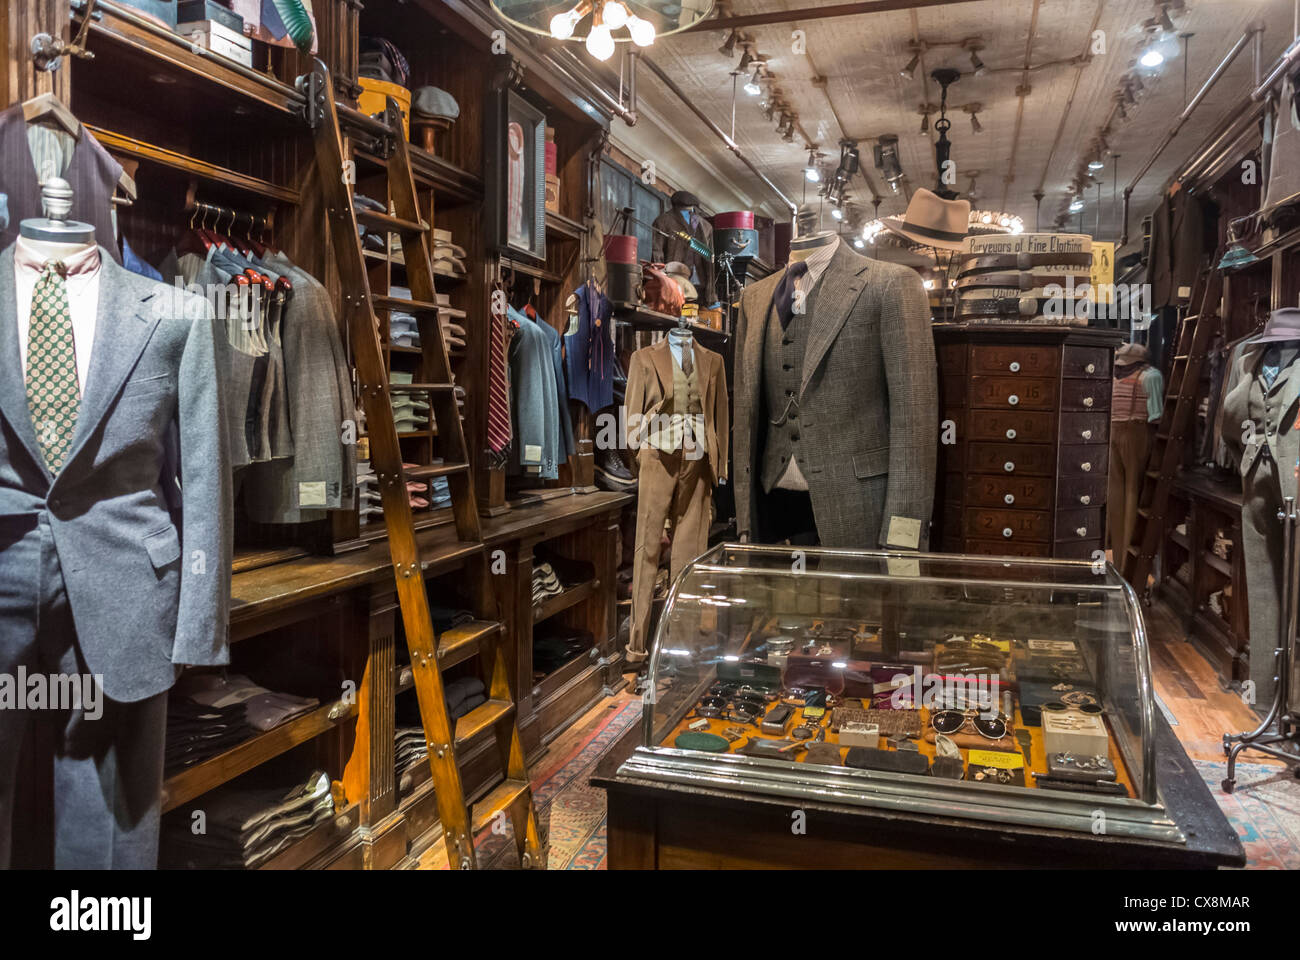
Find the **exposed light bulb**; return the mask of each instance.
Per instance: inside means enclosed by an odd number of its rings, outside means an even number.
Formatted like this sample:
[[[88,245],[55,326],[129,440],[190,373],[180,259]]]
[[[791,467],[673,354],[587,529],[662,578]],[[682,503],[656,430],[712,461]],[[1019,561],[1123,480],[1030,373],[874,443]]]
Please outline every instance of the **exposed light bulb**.
[[[833,218],[838,221],[843,220],[844,214],[842,210],[838,207],[834,207],[831,212]]]
[[[1105,166],[1105,162],[1099,159],[1094,159],[1087,164],[1089,171],[1097,171],[1103,169]]]
[[[989,213],[984,213],[981,218],[981,223],[985,225],[990,225],[992,222],[992,215]]]
[[[586,49],[591,56],[601,61],[606,61],[610,59],[615,51],[615,44],[609,27],[602,22],[593,26],[586,40]]]
[[[1151,47],[1140,57],[1140,64],[1151,69],[1159,66],[1165,61],[1164,55],[1155,47]]]
[[[1075,213],[1081,212],[1084,208],[1084,201],[1080,198],[1076,198],[1071,203],[1069,207],[1070,212]]]
[[[638,46],[645,47],[652,45],[656,37],[656,31],[654,25],[649,21],[638,17],[634,15],[630,15],[627,21],[627,28],[634,44]]]
[[[806,180],[811,183],[819,183],[822,177],[816,167],[809,165],[804,171]]]
[[[571,37],[580,18],[579,11],[575,8],[568,11],[557,14],[550,19],[550,32],[552,37],[559,40],[565,40]]]
[[[999,221],[999,226],[1003,228],[1007,228],[1011,226],[1011,222],[1009,218],[1004,216]]]
[[[865,241],[861,238],[856,238],[853,242],[853,246],[858,249],[863,249],[865,246]]]
[[[926,278],[923,282],[924,289],[928,290],[932,290],[934,287],[934,280]]]
[[[612,30],[621,28],[628,22],[630,14],[627,8],[618,0],[609,0],[604,5],[601,12],[601,18],[604,24]]]

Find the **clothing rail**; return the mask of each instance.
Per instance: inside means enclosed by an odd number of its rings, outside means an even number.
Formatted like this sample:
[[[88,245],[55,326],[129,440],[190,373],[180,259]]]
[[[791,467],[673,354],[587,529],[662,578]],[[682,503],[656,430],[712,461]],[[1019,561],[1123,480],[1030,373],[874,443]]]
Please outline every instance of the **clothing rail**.
[[[1119,245],[1122,249],[1129,241],[1128,227],[1131,196],[1137,185],[1173,141],[1196,109],[1250,43],[1262,34],[1264,27],[1261,23],[1251,23],[1246,30],[1192,98],[1150,157],[1140,168],[1124,191],[1123,222],[1123,233]]]

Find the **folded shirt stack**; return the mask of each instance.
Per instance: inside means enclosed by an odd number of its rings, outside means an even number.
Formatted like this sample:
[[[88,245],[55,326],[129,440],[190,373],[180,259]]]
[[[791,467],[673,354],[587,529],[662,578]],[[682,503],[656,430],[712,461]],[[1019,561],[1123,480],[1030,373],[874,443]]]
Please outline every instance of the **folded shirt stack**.
[[[420,763],[427,759],[427,743],[422,726],[396,727],[395,734],[395,768],[397,776],[401,776]]]
[[[198,763],[225,750],[258,732],[265,732],[318,707],[318,699],[277,692],[259,686],[243,675],[189,671],[185,672],[169,694],[165,763],[166,769],[179,769]]]
[[[358,461],[356,480],[361,518],[363,522],[377,522],[383,519],[382,495],[377,486],[377,478],[368,461]],[[437,504],[437,483],[441,480],[446,490],[446,478],[437,478],[432,482],[435,488],[433,497],[430,493],[430,480],[408,480],[406,486],[409,502],[412,509],[425,509],[432,503],[436,506],[450,504],[450,494],[446,495],[447,504]],[[404,462],[403,466],[407,471],[417,469],[419,465]]]
[[[449,714],[453,720],[458,719],[486,701],[486,689],[482,680],[476,676],[459,678],[445,683],[444,694]],[[396,711],[396,728],[422,728],[417,696],[398,696]]]
[[[429,415],[431,408],[427,399],[419,399],[419,395],[404,392],[391,394],[391,401],[396,429],[400,434],[432,429]],[[414,375],[408,372],[390,371],[390,384],[399,385],[408,385],[414,382]]]
[[[450,231],[443,229],[433,229],[433,271],[442,275],[458,277],[465,276],[466,272],[464,261],[467,255],[465,249],[452,242],[452,235]]]
[[[430,501],[431,506],[435,509],[447,508],[451,506],[451,497],[448,480],[444,477],[434,478],[432,485],[432,489]]]
[[[398,311],[392,311],[389,317],[389,340],[392,345],[407,347],[421,347],[421,341],[417,317],[409,313]]]
[[[372,229],[362,225],[358,225],[358,232],[365,248],[379,252],[386,252],[388,248],[388,236],[384,231]],[[388,208],[384,203],[359,193],[353,195],[353,206],[359,210],[366,209],[381,213],[388,213]]]
[[[534,629],[533,650],[533,667],[535,680],[553,672],[593,646],[593,635],[588,631],[584,631],[550,620]]]
[[[532,600],[534,605],[538,604],[549,597],[557,595],[563,592],[564,587],[551,564],[544,562],[534,564],[532,578]]]
[[[205,832],[197,835],[192,831],[194,822],[188,815],[169,818],[163,833],[162,858],[164,866],[196,868],[258,868],[334,814],[329,777],[323,771],[316,771],[303,783],[291,787],[259,788],[223,787],[204,795],[200,806],[205,815]]]

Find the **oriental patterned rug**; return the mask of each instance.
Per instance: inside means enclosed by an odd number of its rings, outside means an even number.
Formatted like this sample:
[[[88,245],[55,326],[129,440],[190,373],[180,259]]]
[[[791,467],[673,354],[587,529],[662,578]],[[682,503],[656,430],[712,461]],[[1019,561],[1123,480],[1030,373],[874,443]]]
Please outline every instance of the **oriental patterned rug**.
[[[1193,761],[1213,796],[1236,831],[1246,851],[1248,869],[1300,869],[1300,781],[1293,776],[1290,768],[1268,763],[1240,762],[1236,765],[1237,782],[1233,794],[1224,794],[1220,784],[1226,773],[1226,761],[1198,760]]]

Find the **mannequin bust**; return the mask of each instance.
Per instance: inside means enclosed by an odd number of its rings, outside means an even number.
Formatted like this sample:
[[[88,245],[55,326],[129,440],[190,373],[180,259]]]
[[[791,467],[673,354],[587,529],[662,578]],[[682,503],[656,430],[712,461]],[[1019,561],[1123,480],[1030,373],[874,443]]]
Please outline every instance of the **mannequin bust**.
[[[803,204],[797,211],[795,219],[795,238],[791,241],[789,259],[793,262],[804,261],[815,252],[838,241],[838,235],[836,231],[820,229],[820,215],[816,207],[810,204]]]
[[[72,207],[73,193],[71,186],[61,178],[51,177],[42,184],[42,203],[45,217],[22,220],[18,234],[35,250],[49,260],[62,260],[82,252],[96,243],[94,227],[89,224],[67,219]]]

